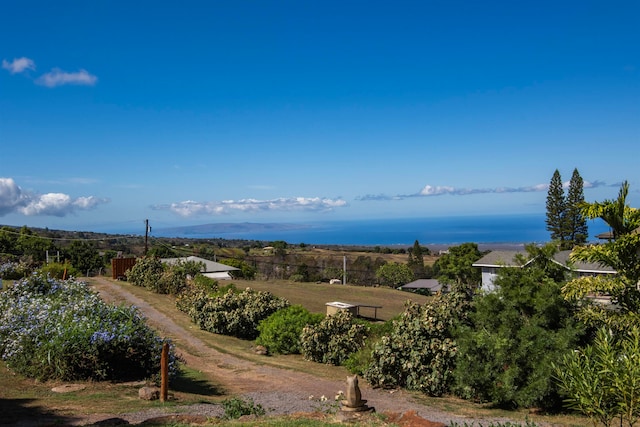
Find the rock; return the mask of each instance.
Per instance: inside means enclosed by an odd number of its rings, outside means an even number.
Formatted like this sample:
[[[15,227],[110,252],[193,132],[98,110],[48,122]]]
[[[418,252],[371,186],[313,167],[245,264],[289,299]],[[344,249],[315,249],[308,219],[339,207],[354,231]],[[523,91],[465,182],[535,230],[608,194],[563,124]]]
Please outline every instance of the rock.
[[[67,384],[59,386],[58,386],[51,389],[52,392],[59,393],[68,393],[83,390],[87,387],[85,385],[77,384]]]
[[[154,400],[158,400],[160,396],[160,389],[156,387],[150,387],[146,386],[139,389],[139,398],[142,400],[147,400],[151,401]]]
[[[268,350],[265,346],[259,345],[255,347],[255,353],[259,355],[269,355]]]

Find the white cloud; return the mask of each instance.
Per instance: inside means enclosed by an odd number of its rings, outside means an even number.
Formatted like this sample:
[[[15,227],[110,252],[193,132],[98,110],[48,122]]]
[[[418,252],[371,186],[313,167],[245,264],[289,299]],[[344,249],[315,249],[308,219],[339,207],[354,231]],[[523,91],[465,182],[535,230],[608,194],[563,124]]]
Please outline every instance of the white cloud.
[[[3,58],[2,64],[2,68],[6,69],[12,74],[20,73],[28,69],[34,70],[36,69],[34,61],[30,59],[25,57],[15,58],[10,62],[4,59]]]
[[[316,197],[312,198],[298,197],[293,198],[280,198],[268,200],[247,199],[233,200],[227,200],[215,202],[206,202],[186,201],[163,205],[154,206],[153,208],[157,210],[169,210],[183,217],[189,217],[201,215],[216,215],[229,214],[235,212],[252,212],[285,211],[326,212],[334,210],[336,208],[347,206],[347,202],[341,199],[332,199]]]
[[[55,68],[48,73],[44,74],[37,79],[35,83],[48,87],[55,87],[68,84],[93,86],[97,81],[97,77],[82,69],[76,72],[71,73]]]
[[[411,194],[391,196],[381,194],[373,195],[371,194],[357,197],[356,200],[363,201],[400,200],[408,198],[423,197],[430,197],[446,195],[459,196],[478,194],[494,194],[515,193],[544,192],[548,190],[550,184],[536,184],[531,186],[517,187],[474,188],[458,188],[450,186],[439,186],[425,185],[419,192]],[[583,188],[594,188],[606,185],[604,182],[600,181],[589,182],[584,180]],[[568,182],[564,187],[568,189]]]
[[[61,193],[33,194],[24,191],[10,178],[0,178],[0,216],[13,213],[17,213],[29,216],[41,215],[48,216],[57,216],[62,217],[80,210],[87,210],[92,209],[101,204],[109,202],[108,200],[91,196],[73,199],[69,195]]]

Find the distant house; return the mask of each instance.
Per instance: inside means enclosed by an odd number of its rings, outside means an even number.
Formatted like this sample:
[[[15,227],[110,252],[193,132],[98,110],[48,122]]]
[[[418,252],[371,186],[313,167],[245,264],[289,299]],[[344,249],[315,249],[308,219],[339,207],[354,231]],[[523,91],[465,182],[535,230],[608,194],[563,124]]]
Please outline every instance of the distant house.
[[[201,272],[204,276],[218,280],[230,280],[232,278],[229,272],[239,270],[238,268],[194,256],[187,256],[189,257],[169,258],[162,258],[161,262],[170,265],[176,264],[180,262],[192,261],[193,262],[200,262],[204,264],[204,267]]]
[[[431,293],[434,294],[438,292],[442,292],[444,293],[448,292],[448,285],[440,283],[437,279],[418,279],[416,280],[401,286],[397,288],[404,291],[410,291],[414,292],[418,290],[427,290]]]
[[[532,259],[528,260],[523,266],[516,261],[519,255],[527,257],[528,253],[525,251],[492,251],[471,265],[481,268],[482,276],[482,290],[492,292],[495,288],[494,282],[500,268],[507,267],[525,267],[534,260]],[[598,264],[579,261],[571,262],[570,259],[571,250],[557,252],[551,260],[580,276],[591,276],[616,274],[616,271],[609,267]]]

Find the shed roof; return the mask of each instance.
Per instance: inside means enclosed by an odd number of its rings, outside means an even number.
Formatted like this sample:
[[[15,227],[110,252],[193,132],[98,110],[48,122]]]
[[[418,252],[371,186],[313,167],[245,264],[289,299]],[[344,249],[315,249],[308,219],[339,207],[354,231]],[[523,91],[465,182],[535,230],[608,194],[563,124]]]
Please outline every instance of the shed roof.
[[[162,258],[161,262],[171,265],[186,261],[201,262],[205,265],[204,270],[203,268],[202,273],[223,272],[239,270],[238,268],[230,266],[202,258],[194,256],[187,256],[189,257],[169,258]]]

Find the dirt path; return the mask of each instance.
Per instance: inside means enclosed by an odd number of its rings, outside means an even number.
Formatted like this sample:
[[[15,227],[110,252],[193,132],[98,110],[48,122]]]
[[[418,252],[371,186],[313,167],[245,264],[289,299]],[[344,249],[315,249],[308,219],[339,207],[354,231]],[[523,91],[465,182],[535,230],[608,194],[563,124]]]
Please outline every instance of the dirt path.
[[[228,394],[236,396],[248,396],[274,413],[310,412],[318,405],[317,401],[309,400],[310,396],[325,396],[332,401],[338,391],[346,389],[346,377],[334,380],[328,380],[305,373],[255,363],[222,353],[206,345],[203,341],[143,300],[132,294],[115,282],[104,278],[96,277],[87,280],[105,301],[124,301],[139,308],[150,324],[164,336],[171,338],[178,345],[178,351],[185,360],[188,366],[204,373],[215,383],[222,384],[224,389]],[[392,391],[373,389],[361,379],[360,384],[363,398],[379,412],[403,413],[413,411],[423,418],[444,423],[455,421],[461,424],[475,422],[481,422],[486,425],[495,420],[473,420],[442,412],[416,402],[410,394],[403,390]]]

